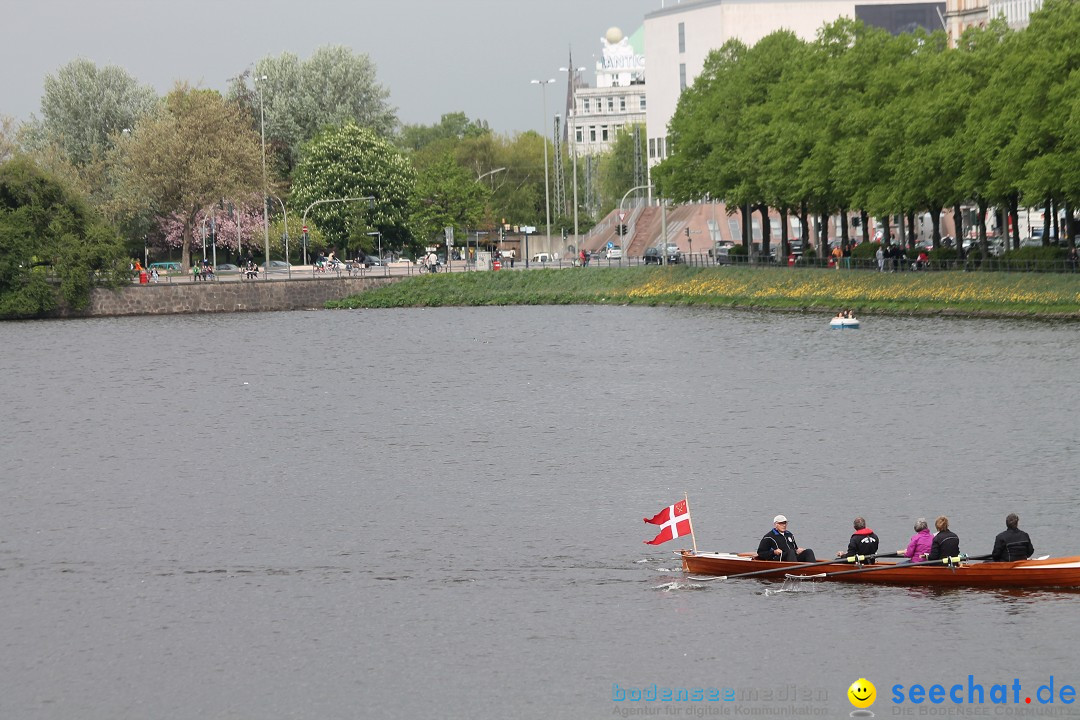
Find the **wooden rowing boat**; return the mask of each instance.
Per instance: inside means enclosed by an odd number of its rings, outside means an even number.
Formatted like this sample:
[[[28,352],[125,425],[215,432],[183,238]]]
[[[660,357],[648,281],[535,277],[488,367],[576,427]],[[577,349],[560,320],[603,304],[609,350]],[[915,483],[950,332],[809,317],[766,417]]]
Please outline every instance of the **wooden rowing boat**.
[[[766,561],[731,553],[694,552],[685,549],[680,552],[684,571],[692,575],[732,576],[750,572],[775,570],[757,577],[781,579],[789,575],[832,581],[917,586],[1009,588],[1080,588],[1080,556],[1007,562],[962,563],[956,566],[905,566],[901,564],[885,562],[864,566],[858,573],[846,568],[788,562]]]

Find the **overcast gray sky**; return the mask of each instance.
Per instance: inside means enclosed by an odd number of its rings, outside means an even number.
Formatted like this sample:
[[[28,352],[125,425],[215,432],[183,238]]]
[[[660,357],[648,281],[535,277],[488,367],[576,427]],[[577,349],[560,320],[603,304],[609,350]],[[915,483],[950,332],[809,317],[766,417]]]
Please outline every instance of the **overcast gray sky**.
[[[553,114],[566,98],[565,73],[559,73],[572,47],[575,65],[587,67],[589,83],[605,30],[616,25],[629,35],[641,25],[645,14],[661,7],[660,0],[107,0],[6,0],[0,40],[0,113],[24,120],[40,112],[43,79],[79,56],[100,66],[117,65],[163,94],[178,80],[224,91],[228,79],[258,59],[288,51],[306,59],[318,46],[339,44],[368,55],[377,63],[379,81],[387,87],[401,122],[433,124],[446,112],[463,111],[472,119],[484,119],[500,134],[539,128],[543,121],[541,90],[529,80],[554,78],[559,82],[547,88],[547,107]]]

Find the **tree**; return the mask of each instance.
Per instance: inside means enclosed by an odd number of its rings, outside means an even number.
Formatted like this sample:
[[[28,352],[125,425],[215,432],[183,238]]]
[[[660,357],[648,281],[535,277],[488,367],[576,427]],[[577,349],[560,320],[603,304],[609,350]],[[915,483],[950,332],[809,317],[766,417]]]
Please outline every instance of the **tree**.
[[[98,279],[108,282],[120,282],[125,267],[123,245],[116,231],[105,224],[88,205],[57,180],[40,169],[26,156],[20,156],[0,166],[0,317],[30,317],[49,312],[56,307],[58,294],[74,309],[81,309],[87,304],[91,287]]]
[[[227,102],[216,92],[194,89],[179,83],[155,113],[136,125],[130,136],[116,146],[113,160],[122,198],[130,209],[152,208],[160,218],[177,213],[183,222],[181,263],[189,268],[193,233],[200,211],[226,198],[261,196],[262,175],[260,142],[236,104]]]
[[[267,141],[280,161],[281,175],[288,176],[296,166],[302,146],[326,126],[341,126],[349,122],[370,129],[380,137],[389,137],[397,127],[396,110],[388,103],[389,91],[376,81],[376,65],[366,54],[356,54],[345,46],[328,46],[317,49],[305,62],[290,53],[264,58],[255,65],[253,88],[247,85],[251,77],[246,71],[232,82],[229,95],[249,110],[254,130],[260,129],[260,92]]]
[[[7,115],[0,115],[0,164],[6,162],[12,158],[18,149],[17,133],[15,120],[11,117]]]
[[[490,130],[486,121],[473,121],[468,119],[464,112],[456,112],[443,114],[438,124],[429,126],[421,125],[404,125],[397,138],[398,146],[413,151],[421,150],[434,143],[447,140],[458,141],[471,137],[477,137],[488,134]]]
[[[606,209],[614,208],[625,193],[639,183],[635,182],[635,152],[633,127],[628,127],[617,132],[615,140],[609,151],[599,157],[599,172],[602,195],[601,208]],[[640,158],[647,157],[645,153],[646,134],[644,126],[639,126],[641,130],[638,134]]]
[[[414,170],[406,158],[385,139],[379,137],[371,130],[351,122],[339,128],[327,128],[303,147],[294,177],[291,204],[296,208],[310,209],[308,215],[317,222],[328,242],[344,247],[352,233],[376,231],[383,233],[384,246],[400,246],[409,240],[408,219],[416,181]],[[354,202],[330,202],[314,205],[318,201],[373,197],[370,205]]]
[[[106,154],[123,129],[130,129],[153,108],[158,99],[151,87],[141,85],[123,69],[116,66],[106,66],[100,69],[88,60],[80,59],[71,62],[45,78],[41,107],[42,117],[34,135],[37,146],[52,145],[58,146],[74,166],[82,166]]]
[[[414,236],[425,241],[449,226],[464,230],[477,229],[484,215],[485,203],[489,195],[488,190],[467,170],[457,163],[448,152],[439,161],[430,165],[421,171],[417,179],[411,218]]]

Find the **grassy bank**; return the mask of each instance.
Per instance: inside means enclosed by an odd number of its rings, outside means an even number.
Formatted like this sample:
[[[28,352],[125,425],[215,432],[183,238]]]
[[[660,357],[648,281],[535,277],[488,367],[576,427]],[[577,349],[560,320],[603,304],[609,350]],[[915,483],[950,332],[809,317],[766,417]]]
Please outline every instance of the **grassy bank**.
[[[1080,319],[1080,275],[935,272],[880,273],[857,271],[795,270],[784,268],[756,269],[725,267],[693,268],[681,266],[669,268],[576,269],[461,273],[419,276],[339,301],[328,303],[328,307],[359,308],[463,305],[616,304],[729,306],[800,309],[834,312],[837,308],[902,313],[929,313],[946,312],[988,315],[1069,316]]]

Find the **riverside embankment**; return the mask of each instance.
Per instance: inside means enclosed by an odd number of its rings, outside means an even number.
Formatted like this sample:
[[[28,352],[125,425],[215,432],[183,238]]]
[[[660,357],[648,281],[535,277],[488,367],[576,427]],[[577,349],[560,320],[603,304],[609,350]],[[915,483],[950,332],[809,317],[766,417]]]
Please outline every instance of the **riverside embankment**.
[[[490,272],[416,277],[326,304],[333,308],[493,305],[592,304],[695,305],[835,312],[839,308],[885,313],[1044,317],[1080,319],[1080,274],[921,272],[890,273],[802,269],[710,267],[711,268],[676,267],[660,268],[571,269],[522,272]]]

